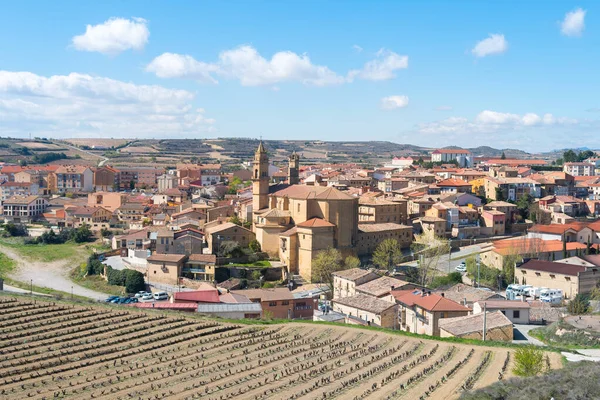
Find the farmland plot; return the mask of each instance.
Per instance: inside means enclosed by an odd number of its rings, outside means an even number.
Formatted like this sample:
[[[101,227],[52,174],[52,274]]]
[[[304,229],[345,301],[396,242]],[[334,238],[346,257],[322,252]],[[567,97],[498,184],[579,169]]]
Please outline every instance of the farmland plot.
[[[0,397],[8,399],[90,399],[261,399],[456,399],[463,391],[484,386],[511,375],[513,350],[436,341],[337,326],[308,324],[254,325],[234,324],[162,313],[133,311],[123,307],[84,306],[0,297]],[[547,361],[553,369],[560,366],[559,354],[548,353]]]

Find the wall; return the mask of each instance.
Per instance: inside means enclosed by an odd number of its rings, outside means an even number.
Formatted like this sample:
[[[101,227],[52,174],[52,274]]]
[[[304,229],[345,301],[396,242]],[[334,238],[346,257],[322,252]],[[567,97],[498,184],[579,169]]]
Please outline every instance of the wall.
[[[356,317],[367,322],[370,322],[379,326],[392,329],[397,328],[397,323],[395,322],[396,310],[395,306],[390,307],[389,309],[384,311],[380,314],[376,314],[372,312],[358,309],[358,308],[340,304],[333,301],[333,311],[354,317]]]
[[[487,308],[486,311],[489,312],[493,312],[499,310],[512,322],[516,324],[529,324],[530,319],[529,317],[530,313],[530,309],[512,309],[509,307],[505,308]],[[483,312],[482,307],[478,302],[473,305],[473,314],[479,314]],[[519,317],[515,317],[513,311],[519,311]]]
[[[489,329],[487,330],[486,335],[486,340],[497,341],[512,342],[513,338],[513,325],[506,325],[508,326]],[[483,340],[482,331],[477,331],[462,335],[455,336],[465,339]],[[448,332],[440,328],[440,337],[456,337]]]

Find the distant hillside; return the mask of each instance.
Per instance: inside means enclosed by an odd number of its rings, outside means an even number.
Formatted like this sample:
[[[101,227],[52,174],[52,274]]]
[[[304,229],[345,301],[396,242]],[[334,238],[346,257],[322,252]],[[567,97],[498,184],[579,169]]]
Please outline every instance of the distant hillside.
[[[515,149],[497,149],[487,146],[481,146],[474,148],[468,148],[475,156],[488,157],[500,157],[504,151],[507,158],[527,158],[531,157],[531,154],[521,150]]]

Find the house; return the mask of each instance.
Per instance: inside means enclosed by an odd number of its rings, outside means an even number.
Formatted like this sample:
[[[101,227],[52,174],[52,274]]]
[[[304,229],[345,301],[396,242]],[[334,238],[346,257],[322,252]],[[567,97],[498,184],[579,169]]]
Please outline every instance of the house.
[[[5,221],[12,221],[18,223],[30,222],[42,215],[48,206],[48,203],[46,199],[39,196],[32,195],[28,196],[14,196],[7,199],[2,202],[2,215]]]
[[[484,307],[487,312],[492,312],[499,311],[503,314],[514,324],[529,324],[530,320],[530,314],[529,312],[531,307],[529,302],[508,300],[488,300],[484,301],[479,301],[474,303],[473,308],[473,314],[475,315],[483,313]]]
[[[502,212],[494,210],[484,210],[481,212],[480,223],[481,228],[480,233],[487,236],[500,236],[505,234],[506,230],[506,215]]]
[[[438,237],[445,237],[446,227],[447,223],[446,219],[435,217],[429,216],[425,216],[420,218],[417,222],[420,223],[422,231],[425,233],[432,234]]]
[[[333,273],[333,299],[352,296],[356,294],[356,287],[373,280],[374,280],[380,277],[373,272],[358,268],[346,269],[348,270],[337,271]]]
[[[85,224],[93,231],[99,231],[104,228],[110,228],[110,220],[112,216],[112,212],[102,207],[92,207],[85,206],[81,207],[77,207],[72,214],[74,221],[74,227],[78,227]]]
[[[220,164],[202,164],[200,166],[201,182],[203,186],[217,185],[221,181],[221,177],[222,173]]]
[[[379,244],[385,239],[392,239],[397,241],[400,248],[404,249],[409,248],[413,241],[413,230],[411,226],[394,223],[373,223],[369,224],[358,224],[358,241],[356,247],[358,254],[370,254],[374,252]]]
[[[126,203],[120,206],[116,211],[117,218],[120,222],[124,222],[130,224],[140,222],[144,219],[144,212],[146,207],[140,203],[132,202],[130,203]]]
[[[541,187],[540,183],[530,178],[509,177],[505,178],[496,178],[489,176],[484,178],[484,184],[485,196],[493,200],[508,200],[515,201],[519,199],[524,195],[527,194],[535,198],[541,197]]]
[[[174,285],[178,285],[184,263],[187,259],[187,256],[183,254],[154,254],[147,258],[147,272],[148,282],[156,282]]]
[[[203,285],[196,290],[190,291],[175,292],[170,299],[172,303],[193,303],[197,304],[202,303],[221,303],[220,299],[219,292],[215,287],[208,285]]]
[[[397,329],[398,325],[397,316],[397,307],[395,303],[360,293],[358,293],[352,296],[339,298],[332,300],[332,305],[333,311],[342,314],[346,316],[346,323],[374,326]]]
[[[120,186],[120,175],[119,171],[112,167],[108,166],[103,166],[101,167],[95,167],[92,169],[93,173],[93,190],[98,192],[100,191],[105,192],[109,192],[118,191]]]
[[[87,205],[90,207],[101,207],[112,212],[116,211],[120,207],[126,202],[126,195],[122,193],[98,191],[93,193],[88,194],[88,198]]]
[[[439,320],[440,337],[457,337],[467,339],[483,340],[484,314],[480,313],[467,316],[443,319]],[[514,329],[511,320],[504,315],[501,311],[485,312],[486,340],[512,342]]]
[[[242,247],[247,247],[251,241],[255,239],[255,233],[248,229],[230,222],[226,222],[212,226],[206,226],[205,230],[207,245],[213,254],[217,254],[220,247],[225,241],[232,241],[237,243]]]
[[[390,222],[400,224],[406,223],[407,219],[407,201],[393,201],[378,197],[372,197],[362,196],[359,198],[358,215],[358,224],[375,223],[383,223]]]
[[[175,188],[179,185],[184,185],[184,179],[188,178],[192,181],[201,180],[201,167],[196,164],[177,164],[176,169],[176,177],[175,184],[170,187],[166,187],[161,190],[159,181],[159,193],[167,189]],[[166,181],[170,180],[166,178],[164,183],[170,183]]]
[[[462,283],[458,283],[448,288],[435,290],[434,293],[470,308],[475,302],[485,300],[501,300],[505,298],[492,291],[470,286]]]
[[[176,175],[170,174],[163,174],[157,177],[158,193],[162,193],[166,190],[170,189],[177,188],[178,184],[178,178]]]
[[[465,316],[469,314],[470,309],[458,303],[444,297],[440,295],[423,290],[394,290],[392,293],[399,307],[400,321],[400,329],[413,333],[424,334],[432,336],[440,336],[440,330],[438,322],[443,318],[449,318]]]
[[[366,295],[395,303],[395,299],[391,294],[393,290],[410,290],[420,288],[420,286],[415,284],[391,277],[386,276],[382,276],[378,278],[362,284],[355,287],[355,293],[365,294]]]
[[[132,188],[148,188],[155,187],[157,183],[157,178],[164,173],[164,168],[152,167],[136,166],[134,167],[119,167],[119,177],[120,189],[128,190]]]
[[[258,289],[232,290],[231,293],[245,296],[253,302],[258,303],[262,306],[263,314],[269,313],[272,318],[281,319],[312,319],[313,312],[317,307],[318,301],[314,299],[296,299],[288,288],[274,288],[272,289]]]
[[[212,254],[190,254],[182,270],[182,277],[192,280],[198,281],[215,282],[216,255]]]
[[[440,190],[440,194],[445,194],[470,193],[472,189],[472,185],[469,183],[460,179],[452,178],[448,178],[450,179],[445,179],[435,184]]]
[[[461,167],[472,167],[473,163],[473,158],[472,154],[469,150],[461,149],[436,149],[431,154],[431,161],[435,163],[448,163],[455,162]]]
[[[537,260],[533,259],[516,266],[515,271],[515,278],[520,282],[538,287],[544,287],[562,290],[565,298],[572,299],[575,295],[589,293],[600,281],[600,267],[595,266],[591,267],[566,263]]]
[[[187,255],[194,254],[202,254],[205,237],[203,232],[193,228],[187,228],[175,231],[167,229],[161,229],[157,232],[156,253],[163,254],[183,254]]]
[[[483,210],[492,210],[502,212],[505,216],[505,220],[506,224],[511,224],[516,222],[517,210],[517,205],[503,201],[496,201],[498,200],[483,205]]]

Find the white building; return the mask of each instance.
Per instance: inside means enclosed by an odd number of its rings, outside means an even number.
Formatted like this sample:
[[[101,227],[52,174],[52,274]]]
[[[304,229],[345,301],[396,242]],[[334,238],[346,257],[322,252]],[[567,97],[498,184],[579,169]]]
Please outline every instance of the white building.
[[[42,214],[48,206],[48,201],[44,198],[34,195],[29,196],[14,196],[2,202],[2,212],[5,220],[11,220],[17,222],[23,222],[28,221]]]
[[[563,165],[563,171],[573,176],[595,176],[595,164],[587,162],[570,162]]]
[[[472,154],[469,150],[461,149],[438,149],[432,152],[431,157],[432,162],[438,162],[447,163],[455,161],[462,167],[472,167],[473,163],[473,158]]]

